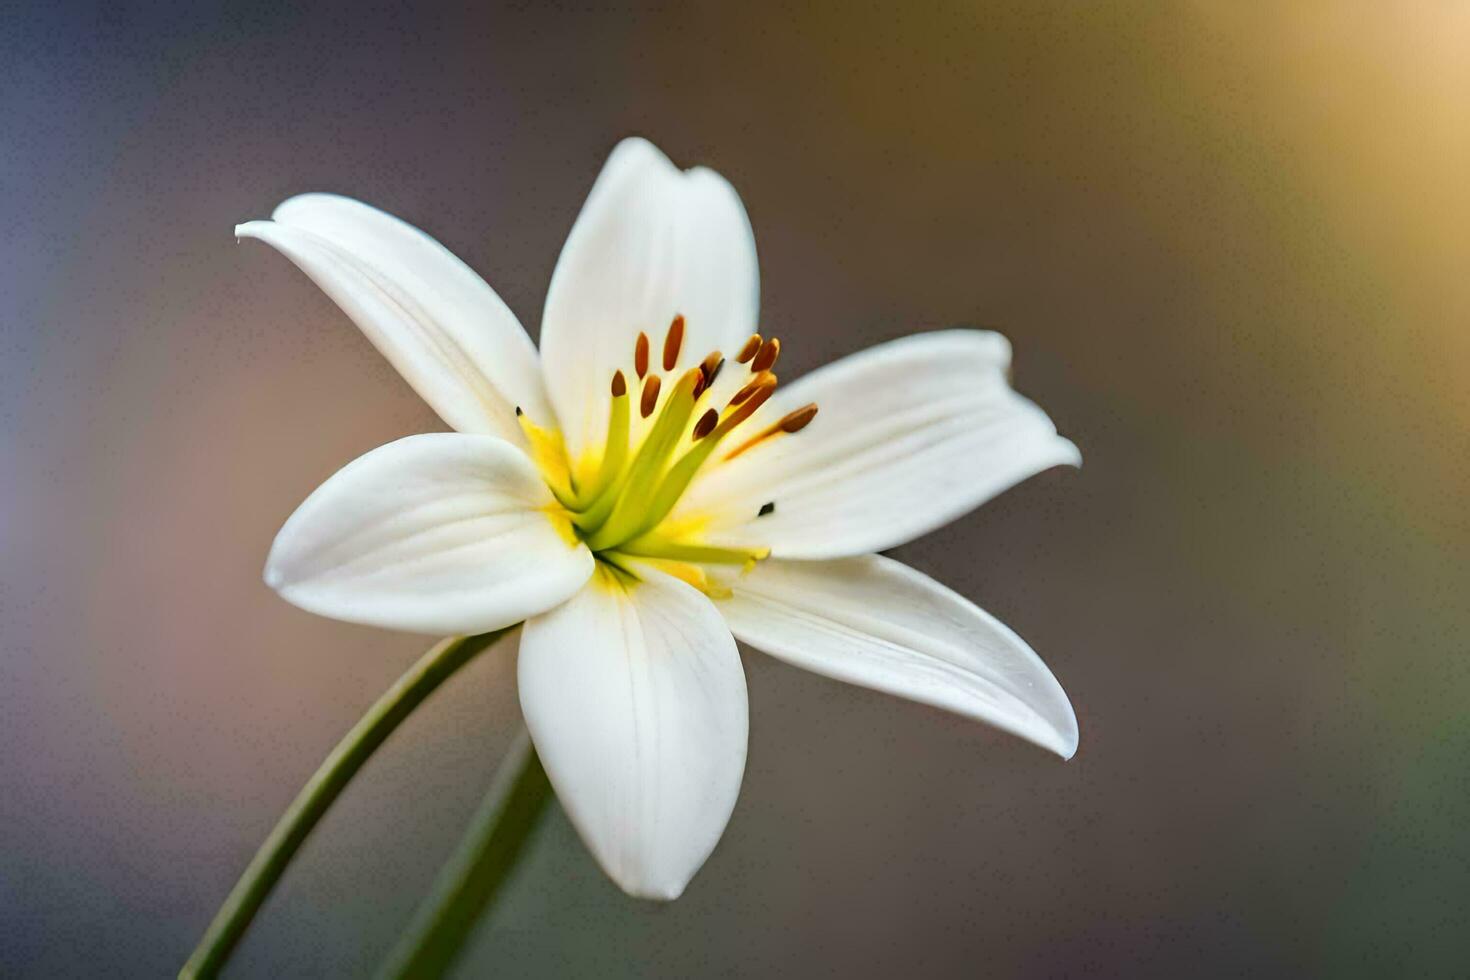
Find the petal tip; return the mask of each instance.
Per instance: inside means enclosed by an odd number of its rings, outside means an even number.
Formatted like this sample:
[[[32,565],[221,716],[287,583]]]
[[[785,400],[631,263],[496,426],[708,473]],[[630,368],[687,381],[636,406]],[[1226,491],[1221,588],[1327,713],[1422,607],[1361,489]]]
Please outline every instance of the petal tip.
[[[618,887],[631,897],[645,901],[663,903],[674,901],[681,897],[688,882],[657,884],[645,882],[616,880]]]
[[[1075,713],[1071,706],[1070,701],[1066,701],[1066,715],[1063,723],[1054,729],[1053,738],[1042,744],[1051,751],[1057,754],[1064,761],[1070,761],[1078,751],[1080,738],[1078,725]]]
[[[287,586],[286,576],[273,556],[266,564],[262,574],[262,579],[267,586],[278,593],[282,593]]]
[[[612,169],[615,164],[619,167],[627,166],[650,167],[678,172],[678,168],[659,147],[643,136],[633,135],[621,139],[610,152],[604,170]]]
[[[702,180],[711,178],[723,184],[729,183],[719,172],[703,165],[684,167],[677,163],[657,145],[647,138],[639,135],[631,135],[619,141],[608,156],[607,169],[611,169],[613,164],[643,168],[650,168],[661,172],[667,177]]]
[[[623,152],[627,153],[640,152],[656,152],[661,153],[651,140],[639,134],[632,134],[621,139],[615,144],[612,153]]]
[[[1050,747],[1064,762],[1070,761],[1077,753],[1079,746],[1079,739],[1074,729],[1073,734],[1068,738]]]
[[[1064,437],[1058,436],[1063,445],[1061,449],[1061,465],[1065,465],[1080,469],[1082,465],[1083,458],[1079,448],[1072,442]]]
[[[987,357],[997,363],[1008,366],[1012,363],[1014,352],[1012,343],[1005,335],[993,330],[976,330],[975,333],[979,334]]]
[[[263,227],[274,223],[267,220],[252,220],[234,226],[234,236],[237,241],[246,238],[261,238]]]

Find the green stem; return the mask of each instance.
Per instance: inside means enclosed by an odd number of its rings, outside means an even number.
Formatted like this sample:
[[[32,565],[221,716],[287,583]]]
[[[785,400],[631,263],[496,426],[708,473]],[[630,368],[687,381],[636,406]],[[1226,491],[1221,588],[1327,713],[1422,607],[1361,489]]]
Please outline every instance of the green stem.
[[[328,756],[283,814],[212,921],[192,956],[179,973],[180,980],[216,977],[253,918],[309,833],[364,763],[408,715],[445,680],[514,627],[469,637],[448,637],[426,652],[363,716]]]
[[[510,874],[551,794],[548,779],[528,735],[523,730],[507,755],[458,849],[442,870],[430,897],[425,901],[377,976],[382,980],[430,980],[444,975],[484,911]]]

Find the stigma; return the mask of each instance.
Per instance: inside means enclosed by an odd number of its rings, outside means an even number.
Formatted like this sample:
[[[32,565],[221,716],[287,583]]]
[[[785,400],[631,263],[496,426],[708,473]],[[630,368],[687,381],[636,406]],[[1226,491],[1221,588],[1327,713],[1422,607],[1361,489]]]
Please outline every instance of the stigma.
[[[752,334],[733,355],[735,368],[727,371],[725,351],[689,351],[685,316],[674,315],[658,348],[640,331],[624,365],[610,365],[606,437],[602,449],[572,460],[559,433],[518,414],[535,460],[577,537],[620,576],[637,578],[638,564],[652,564],[714,594],[703,565],[734,565],[748,568],[768,555],[768,549],[724,548],[707,544],[699,537],[699,520],[669,518],[697,476],[781,438],[797,435],[817,416],[817,404],[804,405],[767,424],[750,422],[778,388],[775,366],[781,351],[780,339]]]

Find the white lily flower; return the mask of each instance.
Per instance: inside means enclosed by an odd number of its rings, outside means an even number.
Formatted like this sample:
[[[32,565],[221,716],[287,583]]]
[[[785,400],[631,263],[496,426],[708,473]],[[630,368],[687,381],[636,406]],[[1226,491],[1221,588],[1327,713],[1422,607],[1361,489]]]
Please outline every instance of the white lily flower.
[[[444,635],[487,632],[525,621],[519,642],[519,696],[534,743],[566,812],[605,871],[630,895],[675,899],[719,840],[736,801],[747,753],[748,693],[733,636],[799,667],[978,718],[1069,758],[1077,747],[1076,717],[1060,685],[1024,640],[961,596],[879,552],[941,526],[1030,475],[1081,459],[1043,412],[1008,386],[1009,344],[997,334],[959,329],[882,343],[777,390],[778,340],[757,335],[758,269],[752,229],[734,188],[710,169],[678,170],[649,142],[630,138],[615,148],[571,232],[554,273],[544,311],[540,357],[515,316],[484,281],[436,241],[402,221],[354,200],[319,193],[295,197],[235,232],[277,247],[327,292],[455,432],[411,436],[370,452],[328,479],[284,525],[268,558],[265,580],[296,606],[341,620]]]

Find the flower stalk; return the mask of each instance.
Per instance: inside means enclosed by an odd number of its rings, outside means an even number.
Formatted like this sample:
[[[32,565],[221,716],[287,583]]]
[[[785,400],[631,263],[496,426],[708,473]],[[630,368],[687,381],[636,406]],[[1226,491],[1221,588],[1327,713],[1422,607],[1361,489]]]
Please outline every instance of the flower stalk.
[[[388,737],[437,687],[486,648],[516,627],[476,635],[446,638],[424,654],[358,721],[307,782],[266,839],[208,927],[196,950],[178,974],[181,980],[216,977],[265,900],[308,835],[364,763]]]
[[[507,755],[459,847],[439,875],[432,892],[378,974],[380,980],[429,980],[445,974],[487,907],[493,901],[515,865],[550,798],[551,786],[527,732],[523,728]]]

